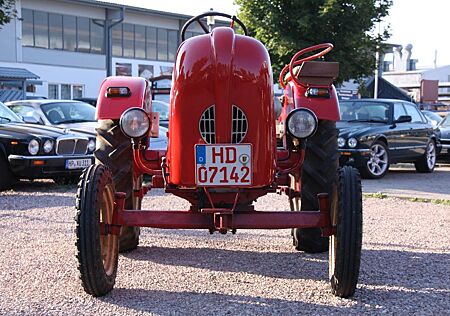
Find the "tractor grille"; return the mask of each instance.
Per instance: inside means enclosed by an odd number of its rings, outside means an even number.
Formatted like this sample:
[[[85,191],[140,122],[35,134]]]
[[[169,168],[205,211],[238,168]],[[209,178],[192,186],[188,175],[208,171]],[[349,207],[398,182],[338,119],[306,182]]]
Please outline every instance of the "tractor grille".
[[[61,155],[67,155],[86,154],[87,150],[88,138],[80,137],[66,136],[62,136],[57,139],[56,146],[56,154]]]
[[[246,116],[242,110],[238,107],[234,105],[233,104],[232,111],[232,132],[231,136],[232,140],[232,143],[241,143],[241,142],[244,138],[247,132],[248,128],[248,124]]]
[[[204,141],[208,144],[214,144],[215,142],[215,107],[216,106],[212,105],[204,111],[200,119],[199,126],[200,134]]]

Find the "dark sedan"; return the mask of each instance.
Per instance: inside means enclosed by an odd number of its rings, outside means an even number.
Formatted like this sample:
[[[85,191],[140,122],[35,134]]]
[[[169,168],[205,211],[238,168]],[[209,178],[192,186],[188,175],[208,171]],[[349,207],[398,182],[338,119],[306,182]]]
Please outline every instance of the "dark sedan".
[[[438,126],[439,129],[441,134],[441,139],[440,139],[442,146],[442,152],[440,153],[448,155],[450,154],[450,114],[448,114],[440,123]]]
[[[95,137],[90,134],[75,133],[69,132],[65,129],[24,123],[17,115],[0,102],[0,190],[8,189],[13,184],[15,179],[26,179],[49,178],[59,181],[69,181],[77,178],[85,168],[94,162],[93,152],[95,148]]]
[[[432,126],[414,104],[400,100],[374,99],[340,101],[341,120],[337,125],[339,132],[338,142],[340,154],[340,165],[353,165],[359,169],[364,178],[381,178],[386,174],[391,164],[404,162],[409,163],[414,163],[417,172],[432,172],[435,166],[437,149],[441,146]]]

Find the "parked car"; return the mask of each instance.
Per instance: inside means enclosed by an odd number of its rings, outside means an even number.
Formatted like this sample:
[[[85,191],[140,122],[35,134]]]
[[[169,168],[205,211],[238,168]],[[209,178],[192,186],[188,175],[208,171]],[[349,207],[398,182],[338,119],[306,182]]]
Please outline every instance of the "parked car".
[[[96,133],[97,122],[95,118],[96,107],[84,102],[71,100],[21,100],[8,102],[6,104],[12,111],[21,116],[35,119],[35,123],[45,125],[51,125],[77,132],[91,133],[94,137]],[[151,139],[151,149],[167,149],[167,129],[163,127],[159,127],[159,137]]]
[[[435,168],[437,152],[441,146],[435,130],[414,104],[400,100],[378,99],[360,99],[356,100],[340,101],[340,108],[341,120],[337,125],[339,132],[338,141],[341,165],[353,165],[359,169],[363,177],[370,178],[381,178],[386,174],[391,164],[404,162],[409,163],[414,163],[417,172],[432,172]]]
[[[95,136],[84,133],[77,133],[58,128],[25,123],[22,119],[0,102],[0,190],[9,189],[16,179],[27,179],[50,178],[58,182],[70,181],[78,178],[84,168],[94,163]]]
[[[159,124],[164,127],[168,129],[169,119],[169,104],[163,101],[156,100],[152,100],[152,111],[154,112],[158,112],[159,114]]]
[[[427,110],[423,110],[421,111],[430,123],[435,127],[440,123],[443,119],[440,115],[435,112]]]
[[[441,154],[450,154],[450,114],[449,114],[442,120],[438,126],[439,129],[441,134],[440,137],[442,148]]]
[[[76,98],[72,100],[84,102],[89,104],[93,106],[96,106],[97,102],[97,98],[81,97],[83,98]]]

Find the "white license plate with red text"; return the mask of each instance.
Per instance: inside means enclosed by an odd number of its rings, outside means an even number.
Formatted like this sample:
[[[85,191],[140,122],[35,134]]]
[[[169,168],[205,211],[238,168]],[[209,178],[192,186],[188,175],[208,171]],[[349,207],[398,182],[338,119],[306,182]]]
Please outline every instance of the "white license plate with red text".
[[[196,184],[200,186],[249,186],[252,182],[252,166],[251,159],[252,149],[250,144],[235,144],[231,145],[196,145],[195,149],[196,161]]]

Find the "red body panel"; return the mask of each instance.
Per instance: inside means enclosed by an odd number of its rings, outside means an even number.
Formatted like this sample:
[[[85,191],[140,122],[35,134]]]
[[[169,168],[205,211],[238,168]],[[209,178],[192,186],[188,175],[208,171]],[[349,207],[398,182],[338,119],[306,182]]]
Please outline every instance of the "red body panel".
[[[236,105],[246,114],[248,122],[248,131],[242,143],[252,143],[252,187],[263,187],[274,183],[276,152],[272,78],[271,64],[267,50],[260,42],[252,38],[235,34],[231,28],[215,28],[212,33],[188,39],[179,48],[174,69],[171,102],[169,141],[167,157],[167,163],[169,170],[169,183],[178,186],[195,187],[195,144],[204,144],[199,131],[199,122],[202,114],[210,105],[215,105],[216,144],[231,144],[232,114],[232,106]]]
[[[304,96],[307,90],[307,87],[295,84],[292,80],[285,86],[284,94],[286,97],[283,105],[282,112],[279,118],[280,121],[285,121],[289,112],[296,108],[308,108],[314,112],[319,120],[325,120],[338,121],[340,120],[339,103],[334,85],[330,85],[330,98],[319,98],[317,97],[313,98]]]
[[[147,113],[151,113],[151,107],[150,88],[148,83],[144,78],[134,77],[124,77],[117,76],[113,77],[109,77],[104,80],[101,85],[96,108],[96,120],[107,119],[111,119],[118,120],[125,110],[132,107],[139,107],[144,109]],[[127,87],[130,89],[131,93],[129,97],[107,97],[106,92],[109,87]]]

